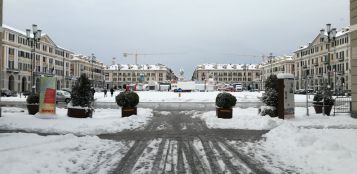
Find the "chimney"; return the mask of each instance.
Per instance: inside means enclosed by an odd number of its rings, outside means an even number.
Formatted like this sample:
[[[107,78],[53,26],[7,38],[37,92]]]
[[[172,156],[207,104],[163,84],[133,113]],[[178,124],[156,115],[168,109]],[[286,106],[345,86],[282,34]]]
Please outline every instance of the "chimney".
[[[115,65],[116,63],[116,58],[114,56],[112,59],[112,65]]]

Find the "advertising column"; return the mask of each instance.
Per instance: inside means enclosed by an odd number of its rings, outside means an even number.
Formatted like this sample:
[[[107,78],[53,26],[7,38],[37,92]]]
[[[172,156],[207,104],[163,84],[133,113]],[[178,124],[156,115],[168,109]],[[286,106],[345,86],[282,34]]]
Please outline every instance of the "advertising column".
[[[41,77],[40,90],[40,99],[39,112],[42,114],[51,115],[55,115],[56,111],[56,78],[54,77]]]
[[[295,112],[294,90],[294,77],[292,74],[282,73],[277,75],[278,81],[277,89],[278,95],[279,96],[277,109],[278,113],[278,117],[282,119],[290,119],[294,118]]]

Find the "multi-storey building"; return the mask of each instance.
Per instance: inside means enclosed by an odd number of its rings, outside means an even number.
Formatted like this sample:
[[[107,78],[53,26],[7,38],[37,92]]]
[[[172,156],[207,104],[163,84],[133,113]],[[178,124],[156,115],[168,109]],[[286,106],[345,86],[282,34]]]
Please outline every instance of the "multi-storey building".
[[[328,43],[327,34],[328,33],[321,29],[320,34],[318,34],[312,42],[307,45],[302,47],[294,52],[296,85],[296,88],[299,89],[305,88],[305,84],[307,85],[306,88],[317,90],[324,86],[328,84],[328,73],[330,73],[330,79],[331,83],[330,89],[335,90],[342,90],[351,89],[351,63],[350,65],[351,55],[350,36],[349,27],[346,27],[337,32],[335,39],[333,39],[331,43]],[[328,60],[328,53],[330,53],[330,60]],[[329,71],[328,67],[330,64],[331,70]]]
[[[165,83],[169,83],[173,80],[177,80],[177,78],[171,69],[166,66],[161,64],[151,65],[135,65],[117,64],[113,63],[113,64],[107,67],[104,71],[106,88],[121,88],[125,84],[147,83],[152,82]]]
[[[70,74],[70,56],[72,52],[66,49],[60,47],[46,34],[42,34],[40,41],[37,45],[34,53],[29,41],[27,39],[26,32],[4,25],[3,26],[4,32],[3,30],[2,48],[3,50],[2,55],[3,59],[0,66],[1,74],[0,73],[1,81],[1,89],[7,89],[18,92],[31,90],[31,74],[34,70],[34,79],[36,90],[39,90],[40,76],[53,76],[57,78],[57,88],[59,89],[63,87],[70,88],[70,79],[68,78]],[[32,63],[32,56],[34,60]]]
[[[81,74],[86,74],[86,75],[91,81],[93,85],[93,87],[100,87],[100,88],[104,87],[104,73],[105,65],[101,62],[99,60],[95,59],[92,57],[80,55],[72,55],[71,58],[71,69],[70,67],[71,72],[71,76],[73,80],[77,79]]]
[[[192,80],[204,82],[210,78],[212,78],[218,83],[242,83],[244,87],[248,89],[248,88],[259,89],[261,85],[260,84],[260,77],[261,73],[258,65],[254,64],[203,64],[201,65],[197,65],[192,76]]]
[[[262,82],[261,84],[261,88],[263,89],[265,84],[264,83],[267,78],[272,74],[274,74],[276,75],[280,73],[284,73],[295,74],[295,62],[293,58],[293,56],[278,56],[276,57],[268,57],[268,60],[264,61],[259,67],[262,73],[260,81]]]

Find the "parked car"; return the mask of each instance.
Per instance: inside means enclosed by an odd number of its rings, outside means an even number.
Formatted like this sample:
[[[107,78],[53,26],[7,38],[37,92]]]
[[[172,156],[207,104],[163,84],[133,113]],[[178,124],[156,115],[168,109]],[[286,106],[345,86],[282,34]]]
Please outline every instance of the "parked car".
[[[65,92],[71,93],[72,90],[69,88],[62,88],[62,91],[67,91]]]
[[[12,96],[12,92],[11,91],[7,89],[3,89],[2,91],[1,89],[1,96],[5,96],[8,97]]]
[[[23,91],[22,94],[24,96],[28,96],[32,93],[29,91]]]
[[[18,95],[16,91],[11,91],[11,96],[13,97],[17,97]]]
[[[69,103],[71,99],[71,94],[69,92],[61,90],[57,90],[56,95],[56,102],[62,102]]]

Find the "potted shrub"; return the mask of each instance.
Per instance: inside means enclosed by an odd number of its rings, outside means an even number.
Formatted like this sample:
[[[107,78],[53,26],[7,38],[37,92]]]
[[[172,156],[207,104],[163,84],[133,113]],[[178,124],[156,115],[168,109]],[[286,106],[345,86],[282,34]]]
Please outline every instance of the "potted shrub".
[[[139,102],[139,97],[135,92],[129,91],[125,91],[127,92],[122,92],[117,95],[116,98],[116,102],[118,105],[118,106],[122,107],[122,117],[127,117],[133,115],[137,115],[137,107],[136,107]]]
[[[84,74],[83,73],[72,88],[71,98],[71,102],[68,105],[68,110],[67,115],[70,117],[81,118],[92,117],[92,114],[94,110],[92,105],[94,100],[93,94],[91,90],[91,85],[88,77]]]
[[[39,110],[39,95],[37,94],[32,94],[28,96],[26,100],[27,104],[28,113],[31,115],[35,115]]]
[[[218,118],[221,118],[228,119],[232,118],[232,107],[236,105],[236,97],[235,97],[229,93],[221,93],[217,95],[216,100],[216,106],[217,106],[216,110],[216,114]]]
[[[322,113],[323,101],[322,103],[323,97],[323,96],[321,92],[322,91],[317,91],[317,92],[314,97],[313,100],[313,106],[316,113],[317,114]]]
[[[335,98],[334,100],[331,96],[327,96],[325,97],[323,103],[324,101],[324,113],[329,116],[330,116],[330,113],[335,102]]]

